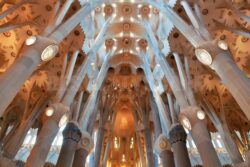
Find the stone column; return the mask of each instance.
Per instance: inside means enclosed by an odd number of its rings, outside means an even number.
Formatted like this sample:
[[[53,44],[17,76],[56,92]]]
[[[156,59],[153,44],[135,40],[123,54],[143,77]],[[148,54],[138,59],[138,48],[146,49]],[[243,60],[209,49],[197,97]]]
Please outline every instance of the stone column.
[[[239,105],[246,116],[247,116],[248,120],[250,120],[250,100],[249,96],[250,92],[250,79],[246,77],[246,75],[240,70],[232,59],[229,55],[230,54],[222,53],[216,56],[211,67],[211,68],[215,70],[218,75],[219,75],[223,82]]]
[[[174,158],[173,152],[171,150],[171,145],[170,145],[168,140],[167,137],[162,134],[160,135],[159,135],[155,142],[155,146],[154,144],[155,149],[159,155],[161,159],[162,165],[167,167],[175,167]]]
[[[72,163],[75,151],[76,151],[77,145],[81,138],[81,132],[77,124],[78,123],[70,122],[66,125],[66,126],[64,130],[63,131],[63,138],[64,136],[62,147],[59,156],[56,166],[57,167],[68,167],[72,166]]]
[[[98,130],[99,130],[98,134],[95,148],[94,161],[94,167],[99,167],[100,162],[101,158],[102,149],[104,137],[105,130],[103,126],[101,125],[100,125]]]
[[[54,104],[53,107],[55,110],[55,112],[53,116],[48,118],[47,119],[44,123],[40,132],[38,136],[35,144],[32,150],[31,151],[29,156],[25,165],[25,167],[43,167],[44,165],[51,146],[51,145],[59,130],[59,122],[63,114],[69,111],[69,108],[60,103],[56,103],[58,104]]]
[[[156,103],[155,103],[152,91],[150,91],[150,99],[151,111],[154,124],[154,133],[155,137],[154,135],[155,141],[162,132],[162,129],[160,120],[159,113]]]
[[[150,131],[149,122],[150,124],[149,120],[149,116],[147,112],[146,111],[142,111],[141,113],[142,115],[142,119],[144,127],[144,128],[143,132],[144,131],[143,135],[144,133],[145,142],[146,152],[147,156],[148,164],[149,167],[154,166],[154,155],[153,151],[152,140]]]
[[[249,111],[250,105],[250,96],[249,98],[250,90],[250,80],[238,67],[231,57],[229,51],[224,51],[220,49],[212,44],[207,44],[209,45],[201,46],[201,48],[204,48],[209,51],[213,58],[212,64],[210,65],[210,69],[211,68],[216,71],[216,72],[222,80],[223,84],[227,87],[230,92],[239,105],[246,116],[247,116],[248,120],[250,120],[250,109]],[[210,48],[216,48],[214,49],[210,50],[212,49]]]
[[[43,51],[49,46],[56,46],[56,42],[48,38],[37,36],[36,39],[35,43],[31,46],[24,46],[23,50],[21,51],[21,55],[19,59],[16,60],[12,66],[9,67],[5,73],[1,74],[0,79],[0,116],[2,116],[4,111],[11,102],[18,92],[24,83],[30,76],[38,65],[38,64],[42,62],[41,56]]]
[[[19,125],[15,130],[13,134],[10,138],[5,141],[3,148],[3,155],[8,158],[13,159],[14,159],[16,155],[21,147],[28,132],[34,123],[35,121],[41,114],[44,110],[48,101],[48,96],[44,96],[37,101],[36,104],[30,113],[30,115],[26,118],[27,113],[25,114],[24,112],[24,115]]]
[[[51,45],[55,46],[56,44],[61,42],[81,21],[83,16],[87,16],[100,2],[100,0],[90,1],[93,3],[87,3],[66,21],[62,24],[51,34],[50,34],[49,38],[43,37],[38,36],[34,44],[30,44],[32,45],[22,51],[20,58],[4,73],[0,77],[0,115],[1,117],[4,111],[13,99],[23,84],[29,77],[41,61],[41,55],[46,48]],[[53,56],[57,55],[55,53]]]
[[[44,166],[48,154],[52,143],[57,134],[59,130],[58,122],[56,120],[50,119],[44,123],[44,124],[37,138],[36,144],[34,146],[27,160],[27,162],[25,165],[25,167],[35,167],[33,166],[39,167],[43,167],[43,164]]]
[[[174,155],[174,159],[175,165],[177,167],[191,167],[191,165],[187,149],[186,144],[187,135],[182,125],[178,124],[173,124],[171,128],[169,134],[170,138],[169,140],[171,144],[173,151]]]
[[[17,129],[15,129],[15,131],[9,140],[6,141],[3,146],[3,153],[2,153],[5,157],[10,159],[14,159],[24,140],[26,136],[28,131],[31,127],[33,125],[27,126],[27,121],[25,120],[26,121],[22,121]]]
[[[159,156],[161,160],[163,166],[172,167],[174,167],[174,158],[172,150],[171,152],[171,147],[169,144],[168,139],[162,134],[162,129],[159,115],[158,110],[153,98],[152,92],[150,92],[150,102],[152,110],[152,116],[154,123],[155,144],[154,146],[155,150]]]
[[[185,127],[191,131],[191,134],[194,141],[200,154],[201,158],[203,162],[204,166],[210,167],[221,167],[221,165],[218,157],[214,147],[212,143],[210,134],[207,128],[207,117],[206,119],[205,114],[200,108],[191,106],[182,109],[179,117],[184,127]]]
[[[174,155],[172,151],[167,149],[168,150],[165,150],[159,154],[163,167],[165,165],[167,165],[167,167],[175,167],[174,159]]]
[[[106,167],[107,165],[108,157],[110,152],[110,148],[112,143],[112,137],[113,137],[111,133],[112,132],[108,132],[109,134],[107,136],[107,142],[106,147],[104,153],[103,160],[101,165],[102,167]]]
[[[147,127],[149,126],[145,127],[144,132],[145,143],[146,151],[147,156],[148,164],[149,167],[154,166],[154,156],[153,152],[152,141],[149,127]]]
[[[89,153],[93,149],[94,143],[89,133],[87,132],[82,132],[82,136],[81,140],[78,144],[78,146],[75,152],[75,154],[72,167],[85,167],[86,159]]]
[[[201,49],[205,49],[205,52],[202,53],[208,64],[207,65],[212,69],[215,70],[218,75],[221,79],[223,83],[228,89],[239,105],[249,120],[250,120],[250,96],[249,98],[250,90],[250,79],[238,68],[236,64],[232,59],[229,52],[223,50],[219,48],[217,43],[205,40],[193,27],[188,25],[172,8],[166,5],[165,6],[159,3],[155,3],[154,1],[150,1],[151,4],[160,9],[173,24],[189,41],[195,48]],[[212,61],[209,66],[209,62],[211,57]]]
[[[221,134],[221,137],[224,143],[225,147],[226,148],[231,159],[233,164],[237,164],[242,162],[244,161],[241,154],[240,153],[239,149],[233,139],[231,135],[229,130],[227,131],[228,130],[223,129],[224,130],[226,130],[223,133],[219,133]],[[222,126],[221,128],[222,129]]]
[[[146,162],[143,149],[142,144],[140,138],[140,131],[137,130],[136,133],[136,140],[138,149],[140,162],[141,166],[144,166],[142,167],[146,166]]]
[[[96,121],[96,119],[98,112],[99,108],[98,110],[98,105],[97,105],[94,110],[90,117],[89,121],[88,122],[87,132],[91,135],[92,135]],[[98,95],[98,97],[97,101],[99,101],[100,97],[100,95]]]

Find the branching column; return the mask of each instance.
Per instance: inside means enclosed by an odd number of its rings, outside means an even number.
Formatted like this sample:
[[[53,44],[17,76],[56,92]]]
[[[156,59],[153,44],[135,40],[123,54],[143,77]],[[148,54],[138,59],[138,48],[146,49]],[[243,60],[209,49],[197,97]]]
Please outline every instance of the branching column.
[[[56,112],[52,117],[48,118],[47,119],[44,123],[44,124],[37,138],[37,140],[32,150],[31,151],[29,156],[25,165],[25,167],[35,167],[33,166],[39,167],[43,167],[43,166],[45,162],[51,146],[51,144],[56,136],[59,130],[59,125],[58,125],[63,113],[65,113],[69,111],[69,108],[59,103],[53,105]]]
[[[174,155],[174,159],[175,165],[177,167],[191,167],[191,165],[188,153],[186,146],[186,143],[187,135],[182,125],[178,124],[173,124],[171,128],[169,133],[170,139],[170,143],[171,143]]]
[[[145,127],[144,125],[144,134],[145,142],[146,150],[147,154],[148,164],[149,167],[154,166],[154,158],[153,149],[151,137],[149,126],[148,123]]]
[[[165,4],[161,4],[150,0],[150,3],[161,10],[161,11],[165,13],[168,18],[174,25],[190,42],[194,47],[198,49],[202,49],[200,55],[196,55],[200,61],[207,61],[207,63],[202,62],[208,66],[216,72],[222,80],[222,81],[231,93],[249,120],[250,120],[250,96],[249,98],[250,90],[250,79],[238,68],[236,64],[232,59],[229,51],[225,51],[219,48],[217,42],[202,36],[196,31],[201,31],[201,29],[196,29],[185,22],[175,11]],[[202,55],[206,55],[203,57],[202,59]],[[200,20],[201,25],[202,20]],[[208,31],[205,29],[206,33]]]
[[[243,159],[241,154],[240,153],[239,149],[233,139],[228,126],[227,123],[222,102],[221,101],[220,111],[221,119],[219,119],[219,118],[215,112],[215,110],[211,103],[205,99],[204,100],[203,108],[205,109],[206,113],[210,119],[211,120],[221,136],[222,139],[224,143],[226,149],[231,159],[233,164],[237,164],[243,162]]]
[[[221,52],[214,53],[214,58],[213,62],[210,67],[214,70],[216,71],[216,72],[222,80],[223,83],[228,89],[232,94],[235,99],[249,120],[250,120],[250,99],[249,95],[250,93],[250,79],[246,77],[246,76],[237,66],[233,60],[230,56],[229,52],[219,51]]]
[[[155,142],[154,147],[160,158],[163,166],[175,167],[174,161],[174,158],[173,153],[169,144],[167,137],[162,134],[162,129],[158,110],[155,102],[154,101],[152,92],[150,90],[150,100],[152,111],[152,115],[154,122],[154,126],[155,126],[154,130],[155,138]]]
[[[30,114],[29,112],[30,112],[28,108],[25,109],[26,112],[24,113],[23,118],[21,121],[20,125],[15,129],[15,133],[4,143],[3,150],[3,155],[8,158],[13,159],[14,159],[24,140],[28,132],[34,123],[35,121],[41,114],[44,110],[46,106],[48,101],[47,100],[48,96],[43,96],[42,98],[41,96],[32,110]]]
[[[63,97],[60,95],[58,99],[59,103],[56,100],[55,104],[51,105],[54,111],[54,113],[44,124],[41,131],[37,138],[38,143],[35,144],[28,159],[29,163],[26,163],[25,167],[32,167],[35,165],[39,167],[43,165],[45,161],[51,145],[53,140],[57,133],[59,129],[58,125],[63,116],[69,111],[69,107],[74,99],[80,87],[92,59],[95,55],[96,51],[100,48],[100,44],[104,40],[102,35],[102,37],[98,38],[92,49],[88,55],[87,60],[83,62],[83,64],[78,68],[76,72],[73,76],[71,81],[67,89],[62,94]],[[93,89],[84,114],[86,113],[90,114],[92,111],[92,103],[94,107],[96,99],[97,94],[103,81],[103,79],[106,75],[107,67],[107,63],[101,66],[102,67],[98,75],[97,82]],[[86,122],[78,120],[79,123],[82,127],[83,123],[88,124]],[[82,119],[84,118],[87,120],[89,119],[84,115],[79,117]],[[105,62],[107,62],[108,53],[106,56]],[[44,136],[46,136],[47,140],[43,140]],[[36,154],[44,154],[37,157]],[[99,33],[103,34],[104,29]],[[60,87],[58,94],[61,94]]]
[[[97,140],[95,148],[94,161],[94,167],[99,167],[100,162],[101,158],[102,148],[104,139],[104,135],[105,131],[104,124],[102,123],[99,124],[98,133]]]
[[[144,126],[140,124],[138,117],[137,112],[134,111],[132,112],[136,123],[135,124],[136,134],[135,132],[136,141],[140,159],[140,163],[138,163],[142,166],[146,166],[146,163],[144,154],[142,144],[140,138],[141,138],[140,136],[140,132],[142,128],[140,128]]]
[[[181,109],[181,113],[187,108],[192,109],[196,109],[193,107],[190,108],[190,106],[195,106],[197,105],[193,95],[191,96],[190,97],[190,93],[192,93],[192,89],[190,87],[189,90],[185,89],[185,86],[191,87],[187,84],[184,78],[187,78],[187,75],[183,73],[181,68],[178,68],[178,69],[180,76],[177,76],[177,75],[166,60],[164,55],[162,53],[158,46],[157,41],[155,37],[149,24],[150,23],[145,22],[147,33],[149,37],[148,39],[149,43],[154,50],[155,50],[157,63],[159,63],[162,68],[165,75],[168,80],[169,85]],[[205,147],[209,148],[209,150],[213,150],[214,151],[212,152],[216,154],[211,154],[209,157],[214,160],[212,161],[202,161],[205,166],[221,167],[221,165],[219,159],[213,146],[210,138],[205,135],[205,139],[203,138],[196,138],[195,142],[206,142],[210,144],[206,145],[200,145],[200,147],[197,147],[200,154],[202,158],[202,160],[206,160],[208,156],[206,152],[204,152]],[[203,121],[200,121],[201,126],[204,134],[208,134],[209,137],[209,132],[206,126],[207,122]],[[194,115],[192,116],[197,118],[197,112],[199,111],[203,116],[204,112],[200,109],[198,110],[192,111],[190,112]],[[193,130],[192,128],[192,133],[196,134],[197,135],[200,131],[202,129],[195,128]],[[184,120],[180,119],[182,124],[184,125],[189,120],[187,119]],[[178,66],[180,67],[182,66],[179,60]],[[184,82],[180,82],[182,78]],[[188,114],[187,112],[183,115]],[[188,129],[191,130],[191,128]]]
[[[32,45],[34,46],[25,46],[21,53],[22,54],[18,60],[4,73],[0,76],[0,115],[1,117],[3,113],[7,107],[16,95],[27,78],[31,75],[38,64],[42,62],[41,55],[42,53],[45,49],[46,48],[51,45],[56,45],[56,42],[48,38],[42,37],[37,37],[36,42]]]
[[[104,87],[102,91],[104,92],[103,97],[103,99],[104,101],[101,100],[100,105],[101,103],[101,108],[102,108],[99,113],[100,113],[99,123],[97,140],[95,148],[94,161],[94,167],[99,167],[101,162],[101,155],[103,146],[103,142],[105,137],[104,135],[106,131],[105,127],[110,115],[112,118],[111,113],[115,104],[117,100],[116,97],[116,92],[113,86],[114,85],[109,85],[106,87]]]
[[[56,166],[57,167],[70,167],[72,164],[73,159],[74,155],[77,145],[81,138],[81,132],[79,128],[78,127],[77,123],[71,122],[69,122],[66,126],[64,130],[63,131],[63,138],[64,136],[62,147],[59,156]]]
[[[153,96],[152,91],[150,91],[150,98],[151,112],[154,124],[154,139],[157,140],[158,136],[162,133],[162,129],[159,115],[159,111],[158,110],[155,102]]]
[[[146,163],[144,154],[143,147],[141,141],[140,131],[137,129],[136,133],[136,137],[138,149],[140,158],[140,162],[141,166],[144,166],[142,167],[146,166]]]
[[[0,117],[4,111],[13,99],[25,81],[27,80],[38,65],[38,64],[42,62],[41,56],[44,50],[48,47],[54,47],[54,51],[49,50],[51,55],[46,55],[53,57],[57,54],[58,49],[59,49],[57,45],[79,24],[83,17],[90,13],[101,0],[95,0],[85,5],[65,22],[58,27],[51,35],[47,37],[43,37],[37,36],[35,40],[33,39],[34,43],[31,44],[31,46],[25,46],[24,50],[22,50],[20,58],[3,74],[0,77]]]
[[[147,114],[143,112],[142,111],[143,123],[144,127],[143,132],[145,140],[146,151],[147,155],[148,165],[149,167],[154,166],[154,156],[152,142],[150,130],[149,123],[149,117],[145,115]]]
[[[72,167],[85,167],[86,159],[88,155],[91,151],[92,150],[94,145],[93,140],[91,136],[93,132],[94,126],[95,124],[98,111],[98,105],[96,105],[96,106],[88,121],[88,127],[86,132],[82,132],[82,137],[81,141],[78,145],[78,147],[75,152],[74,160],[73,165]],[[101,92],[99,90],[97,97],[97,101],[99,101],[100,97],[99,93]]]
[[[112,141],[112,135],[110,134],[108,135],[107,136],[107,142],[106,147],[104,153],[102,164],[102,167],[106,167],[107,165],[108,158],[110,151],[110,149]]]
[[[108,156],[109,158],[110,148],[112,143],[113,135],[114,127],[117,113],[115,110],[112,114],[112,118],[111,119],[108,123],[108,132],[106,136],[107,136],[107,141],[108,139],[104,153],[104,156],[102,166],[105,167],[107,166]]]
[[[149,167],[154,166],[154,156],[152,142],[150,130],[149,123],[149,114],[150,110],[149,101],[149,94],[146,88],[144,83],[140,83],[139,87],[136,87],[137,91],[136,92],[135,98],[134,100],[136,109],[138,113],[138,114],[142,115],[142,122],[144,127],[143,131],[145,142],[147,158]]]
[[[181,109],[181,115],[179,116],[182,121],[185,127],[185,123],[189,129],[191,132],[192,138],[193,138],[199,152],[201,156],[201,158],[203,162],[206,166],[220,167],[221,165],[216,152],[213,146],[211,141],[211,137],[207,129],[207,118],[205,117],[200,117],[199,115],[201,111],[201,109],[197,107],[194,107],[190,106],[185,108]],[[209,155],[206,154],[210,153],[209,154]]]

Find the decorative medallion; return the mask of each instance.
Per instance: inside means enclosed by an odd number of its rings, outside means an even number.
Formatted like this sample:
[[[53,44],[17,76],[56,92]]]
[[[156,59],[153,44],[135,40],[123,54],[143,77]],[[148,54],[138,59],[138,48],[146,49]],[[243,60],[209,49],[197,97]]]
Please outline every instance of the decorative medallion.
[[[112,15],[113,11],[114,11],[112,5],[106,5],[104,8],[105,15],[109,16]]]
[[[124,15],[128,15],[132,13],[132,7],[128,5],[124,5],[122,8],[122,11]]]

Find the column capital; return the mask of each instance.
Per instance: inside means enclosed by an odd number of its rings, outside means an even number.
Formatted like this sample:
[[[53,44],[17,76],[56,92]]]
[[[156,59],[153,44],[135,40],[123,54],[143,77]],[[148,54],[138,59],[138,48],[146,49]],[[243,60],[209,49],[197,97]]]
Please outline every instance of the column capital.
[[[62,103],[54,103],[49,106],[55,111],[53,111],[53,115],[50,117],[46,116],[49,118],[53,119],[59,123],[60,120],[62,116],[66,113],[70,111],[70,108]]]
[[[80,130],[77,124],[73,122],[68,122],[66,126],[62,133],[64,138],[64,140],[72,140],[76,142],[79,142],[81,138],[82,135]]]
[[[189,107],[182,108],[179,117],[179,119],[182,125],[189,130],[191,130],[195,125],[199,126],[200,122],[202,124],[207,124],[207,118],[205,113],[200,107],[194,106],[187,106]]]
[[[222,54],[227,54],[228,52],[228,48],[227,43],[221,40],[209,40],[211,41],[206,41],[200,44],[195,50],[195,54],[198,60],[205,65],[209,66],[209,67],[213,68],[213,63],[217,56],[221,55]]]
[[[218,41],[220,40],[216,40],[214,39],[215,40],[210,40],[202,42],[198,47],[198,48],[202,48],[208,50],[213,56],[219,53],[220,52],[224,51],[226,50],[222,50],[218,45]]]
[[[82,135],[81,139],[78,144],[77,149],[83,149],[89,152],[91,152],[94,146],[94,144],[93,140],[91,136],[88,132],[82,131]]]
[[[169,140],[172,146],[175,143],[182,141],[180,142],[186,142],[187,136],[187,135],[182,125],[180,124],[174,124],[171,128],[169,134],[170,138]]]
[[[58,50],[58,42],[57,42],[51,38],[43,36],[35,35],[37,36],[31,36],[27,38],[25,42],[25,46],[24,49],[27,50],[32,50],[30,49],[36,50],[38,53],[42,54],[40,55],[38,56],[42,56],[43,51],[50,46],[56,45],[54,46],[57,47],[51,58],[47,59],[43,59],[43,57],[40,58],[44,61],[47,61],[51,59],[57,54]]]
[[[171,150],[171,146],[169,142],[167,137],[165,135],[161,134],[162,135],[159,135],[155,142],[154,147],[156,151],[159,155],[164,151],[167,150]]]

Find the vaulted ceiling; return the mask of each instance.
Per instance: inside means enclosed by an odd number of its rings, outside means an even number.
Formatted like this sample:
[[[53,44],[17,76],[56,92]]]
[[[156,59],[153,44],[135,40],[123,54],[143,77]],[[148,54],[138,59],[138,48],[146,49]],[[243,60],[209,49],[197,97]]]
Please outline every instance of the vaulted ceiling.
[[[114,132],[118,136],[133,136],[135,123],[131,101],[133,101],[130,90],[133,85],[137,85],[142,81],[146,81],[144,74],[139,73],[142,63],[140,56],[139,50],[148,51],[150,66],[153,72],[155,79],[155,83],[159,84],[159,90],[166,104],[166,96],[165,92],[171,92],[167,80],[162,74],[162,70],[156,62],[154,55],[154,50],[149,48],[143,20],[149,22],[157,40],[160,48],[165,55],[167,60],[173,69],[177,71],[173,52],[179,53],[182,62],[184,59],[184,55],[188,57],[191,76],[191,83],[197,99],[201,99],[204,96],[212,102],[218,114],[220,103],[218,96],[222,98],[222,102],[224,106],[226,118],[229,124],[231,129],[249,129],[250,125],[248,121],[230,93],[225,87],[215,72],[200,63],[195,56],[193,47],[187,40],[160,11],[143,1],[110,0],[99,5],[91,14],[83,19],[80,25],[75,28],[64,40],[60,45],[60,49],[58,54],[54,59],[47,63],[40,65],[32,75],[24,84],[22,88],[13,102],[17,104],[16,112],[9,114],[11,118],[15,119],[22,115],[20,108],[24,108],[30,90],[35,84],[34,102],[42,92],[48,92],[52,94],[57,90],[60,81],[61,71],[65,59],[65,55],[68,55],[68,61],[76,49],[80,51],[78,55],[75,69],[86,59],[86,55],[93,45],[107,18],[112,18],[107,24],[106,38],[105,41],[97,53],[96,58],[83,82],[81,89],[90,92],[88,85],[90,81],[94,80],[104,60],[104,51],[115,49],[114,54],[109,61],[109,66],[114,69],[114,73],[110,76],[106,78],[110,83],[119,87],[119,100],[116,105],[117,115]],[[26,0],[24,4],[16,10],[5,17],[0,15],[0,73],[4,73],[22,54],[19,54],[24,42],[29,36],[41,34],[50,21],[58,7],[63,4],[64,0],[60,1],[54,0]],[[239,27],[249,32],[250,26],[246,21],[239,16],[236,9],[250,17],[249,5],[250,1],[238,0],[233,1],[234,9],[229,0],[198,0],[198,6],[208,31],[212,34],[213,38],[222,40],[227,43],[234,60],[243,72],[250,78],[250,39],[231,31]],[[165,0],[184,20],[190,24],[190,21],[179,1],[173,0]],[[84,0],[74,1],[67,13],[65,20],[75,13],[82,5]],[[0,9],[1,13],[20,1],[10,0],[0,1]],[[210,130],[215,131],[211,122],[210,124]],[[41,126],[41,119],[36,125]],[[190,4],[194,4],[197,1],[191,1]]]

